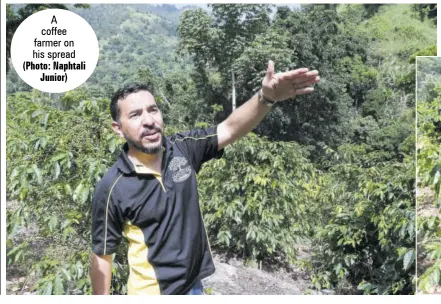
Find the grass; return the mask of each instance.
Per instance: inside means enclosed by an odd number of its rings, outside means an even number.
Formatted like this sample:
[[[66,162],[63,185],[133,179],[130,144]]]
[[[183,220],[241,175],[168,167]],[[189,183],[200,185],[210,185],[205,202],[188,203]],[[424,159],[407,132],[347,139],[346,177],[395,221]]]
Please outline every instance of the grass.
[[[436,43],[436,27],[431,20],[420,21],[418,13],[412,10],[411,4],[401,4],[399,5],[386,5],[382,6],[377,14],[368,20],[361,22],[358,26],[358,30],[369,38],[371,42],[370,46],[375,52],[384,57],[398,56],[403,59],[407,59],[414,51],[421,49],[422,46],[427,47]]]

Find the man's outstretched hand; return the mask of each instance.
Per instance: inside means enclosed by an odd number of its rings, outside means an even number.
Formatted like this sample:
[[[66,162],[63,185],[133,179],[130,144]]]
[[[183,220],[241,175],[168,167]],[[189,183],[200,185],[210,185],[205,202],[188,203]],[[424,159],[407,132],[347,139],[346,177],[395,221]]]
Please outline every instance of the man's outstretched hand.
[[[313,85],[319,82],[320,78],[317,70],[310,71],[306,68],[302,68],[286,72],[274,74],[274,62],[270,60],[268,66],[266,75],[262,82],[262,92],[264,97],[273,101],[282,101],[300,95],[310,93],[314,91]]]

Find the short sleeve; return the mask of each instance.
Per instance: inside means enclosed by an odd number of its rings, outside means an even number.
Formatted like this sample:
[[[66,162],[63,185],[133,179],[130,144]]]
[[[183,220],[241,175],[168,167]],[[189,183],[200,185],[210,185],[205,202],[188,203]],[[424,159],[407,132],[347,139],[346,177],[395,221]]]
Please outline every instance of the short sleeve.
[[[109,187],[101,183],[97,185],[92,203],[92,251],[98,255],[106,255],[113,254],[116,250],[121,241],[123,225],[123,217],[120,209],[114,194],[112,191],[117,181],[116,179],[114,183]]]
[[[214,158],[220,158],[223,154],[223,149],[218,152],[218,147],[217,126],[203,129],[197,129],[187,132],[181,134],[177,134],[175,138],[175,143],[183,146],[190,158],[192,165],[196,172],[199,171],[203,163]]]

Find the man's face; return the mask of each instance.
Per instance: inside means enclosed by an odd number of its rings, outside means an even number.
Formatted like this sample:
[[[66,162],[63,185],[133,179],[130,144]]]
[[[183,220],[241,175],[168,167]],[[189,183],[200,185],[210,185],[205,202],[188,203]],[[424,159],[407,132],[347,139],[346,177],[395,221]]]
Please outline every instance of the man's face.
[[[120,111],[120,117],[119,122],[113,122],[112,127],[120,136],[125,138],[130,146],[138,150],[148,154],[155,154],[159,152],[162,146],[163,122],[162,114],[161,114],[153,96],[149,91],[140,91],[129,95],[124,99],[119,99],[118,104]]]

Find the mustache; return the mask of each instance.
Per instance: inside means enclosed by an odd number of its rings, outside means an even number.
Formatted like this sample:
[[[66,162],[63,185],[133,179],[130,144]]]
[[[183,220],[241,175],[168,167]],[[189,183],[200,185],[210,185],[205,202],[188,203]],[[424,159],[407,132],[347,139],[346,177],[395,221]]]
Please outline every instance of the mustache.
[[[141,138],[145,136],[151,135],[154,132],[152,131],[156,131],[156,132],[161,134],[162,136],[162,129],[158,127],[155,126],[155,127],[145,130],[141,133]]]

